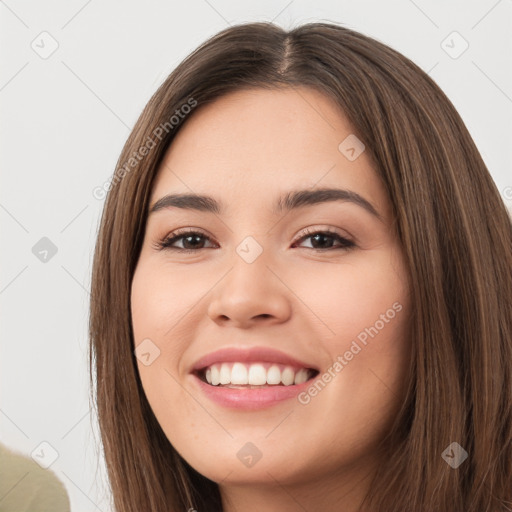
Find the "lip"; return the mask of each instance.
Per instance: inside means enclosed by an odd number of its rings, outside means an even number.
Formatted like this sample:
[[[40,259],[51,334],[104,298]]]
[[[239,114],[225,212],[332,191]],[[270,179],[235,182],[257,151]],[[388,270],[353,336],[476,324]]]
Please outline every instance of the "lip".
[[[310,386],[319,373],[318,368],[314,365],[307,363],[278,350],[266,347],[251,347],[243,349],[238,348],[225,348],[206,355],[197,360],[190,372],[195,384],[207,398],[224,407],[237,409],[254,410],[270,407],[293,398]],[[316,370],[317,374],[312,378],[301,384],[285,386],[281,385],[263,387],[258,389],[230,388],[210,385],[200,378],[199,372],[205,368],[220,362],[240,362],[244,363],[259,362],[275,363],[290,366],[295,370],[305,368]]]
[[[195,384],[204,395],[214,402],[224,407],[241,410],[255,410],[262,409],[277,405],[282,402],[293,398],[308,388],[317,376],[301,384],[285,386],[271,386],[259,389],[237,389],[215,386],[202,381],[196,374],[192,374]]]
[[[281,351],[272,348],[259,346],[242,349],[238,347],[229,347],[215,351],[202,357],[195,362],[191,372],[197,372],[216,363],[229,362],[240,362],[244,363],[259,362],[277,363],[290,366],[296,370],[303,368],[308,368],[319,371],[317,367],[293,357]]]

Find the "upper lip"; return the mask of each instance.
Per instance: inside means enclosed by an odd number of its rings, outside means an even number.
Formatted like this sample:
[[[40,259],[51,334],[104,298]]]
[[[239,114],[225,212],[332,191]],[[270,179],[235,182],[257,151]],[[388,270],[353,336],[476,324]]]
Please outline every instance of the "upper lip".
[[[272,348],[261,346],[248,347],[250,348],[227,347],[208,354],[202,357],[195,362],[191,371],[199,371],[216,363],[227,362],[268,362],[281,364],[299,368],[308,368],[318,370],[314,365],[307,363],[278,350]]]

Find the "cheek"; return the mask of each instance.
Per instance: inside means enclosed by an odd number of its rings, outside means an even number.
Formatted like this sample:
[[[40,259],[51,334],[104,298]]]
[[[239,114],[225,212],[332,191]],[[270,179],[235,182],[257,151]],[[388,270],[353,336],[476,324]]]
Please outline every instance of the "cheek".
[[[319,386],[320,392],[313,390],[311,396],[304,396],[304,402],[310,401],[311,411],[330,425],[342,410],[348,435],[356,435],[361,431],[363,418],[370,429],[372,424],[378,429],[385,426],[402,398],[411,354],[411,341],[408,335],[408,320],[410,312],[407,279],[399,253],[383,250],[374,252],[366,258],[355,259],[337,267],[330,265],[316,267],[315,272],[306,273],[294,289],[299,297],[307,297],[305,310],[309,319],[312,310],[323,322],[318,330],[316,343],[328,354],[332,364],[324,369],[325,386]],[[321,292],[311,293],[320,286]]]
[[[152,409],[160,424],[166,428],[166,433],[171,434],[175,425],[179,423],[183,429],[187,419],[198,414],[195,403],[184,391],[181,382],[183,378],[182,369],[178,364],[194,336],[191,320],[200,299],[212,285],[195,278],[184,272],[179,273],[163,266],[144,261],[137,268],[132,281],[131,296],[131,312],[135,346],[148,347],[143,350],[150,353],[150,364],[146,364],[148,358],[137,358],[137,365],[144,392]]]
[[[148,261],[137,267],[132,283],[131,304],[132,320],[135,340],[136,344],[146,337],[154,337],[163,343],[165,339],[174,338],[179,346],[179,340],[183,337],[179,334],[183,318],[192,311],[195,305],[209,288],[208,283],[197,277],[197,275],[191,276],[185,272],[178,272],[163,265],[152,264]]]
[[[406,316],[405,311],[408,307],[407,276],[399,253],[383,246],[382,250],[370,251],[366,254],[358,253],[348,257],[342,264],[320,264],[316,262],[309,268],[299,272],[295,269],[291,269],[288,275],[282,279],[286,282],[293,283],[292,288],[300,299],[304,307],[300,306],[307,318],[314,320],[313,314],[321,321],[324,327],[317,333],[335,349],[343,348],[343,343],[357,337],[360,333],[376,324],[379,331],[389,330],[387,319],[392,324]],[[386,317],[381,321],[381,314]]]

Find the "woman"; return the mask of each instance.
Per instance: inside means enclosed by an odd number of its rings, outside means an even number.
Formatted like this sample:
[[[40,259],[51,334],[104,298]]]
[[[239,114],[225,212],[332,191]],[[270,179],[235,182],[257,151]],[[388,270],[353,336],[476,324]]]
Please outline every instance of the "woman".
[[[334,24],[312,23],[287,31],[269,23],[254,23],[229,28],[207,41],[173,71],[147,104],[126,143],[109,186],[94,258],[90,320],[91,360],[101,432],[116,510],[201,511],[303,510],[500,512],[512,509],[512,226],[501,197],[461,118],[436,84],[408,59],[378,41]]]

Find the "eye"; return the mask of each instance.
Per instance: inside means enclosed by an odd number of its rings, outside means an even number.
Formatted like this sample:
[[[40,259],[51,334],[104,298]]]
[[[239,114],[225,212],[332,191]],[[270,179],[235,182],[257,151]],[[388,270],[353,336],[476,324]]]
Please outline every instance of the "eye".
[[[203,248],[204,242],[200,239],[211,240],[209,237],[198,231],[190,230],[185,230],[172,233],[170,235],[156,243],[156,248],[160,250],[166,249],[175,250],[182,252],[191,253]],[[174,244],[178,241],[182,241],[184,246],[185,247],[174,247]]]
[[[356,247],[355,243],[343,237],[336,232],[329,229],[314,231],[307,229],[303,231],[302,235],[294,245],[304,240],[311,239],[312,245],[310,249],[322,251],[337,249],[347,250]],[[335,240],[339,243],[338,247],[332,247],[332,241]]]
[[[187,230],[175,232],[166,237],[155,244],[155,248],[159,250],[167,249],[187,253],[192,253],[204,248],[204,242],[212,239],[199,231],[194,231],[192,228]],[[343,237],[330,229],[314,231],[310,231],[306,229],[302,232],[302,236],[291,246],[294,247],[300,242],[311,238],[313,246],[308,248],[315,250],[323,251],[337,249],[342,249],[347,250],[356,247],[355,243]],[[178,247],[174,245],[178,241],[182,242],[183,247]],[[334,247],[332,241],[337,241],[339,245]]]

